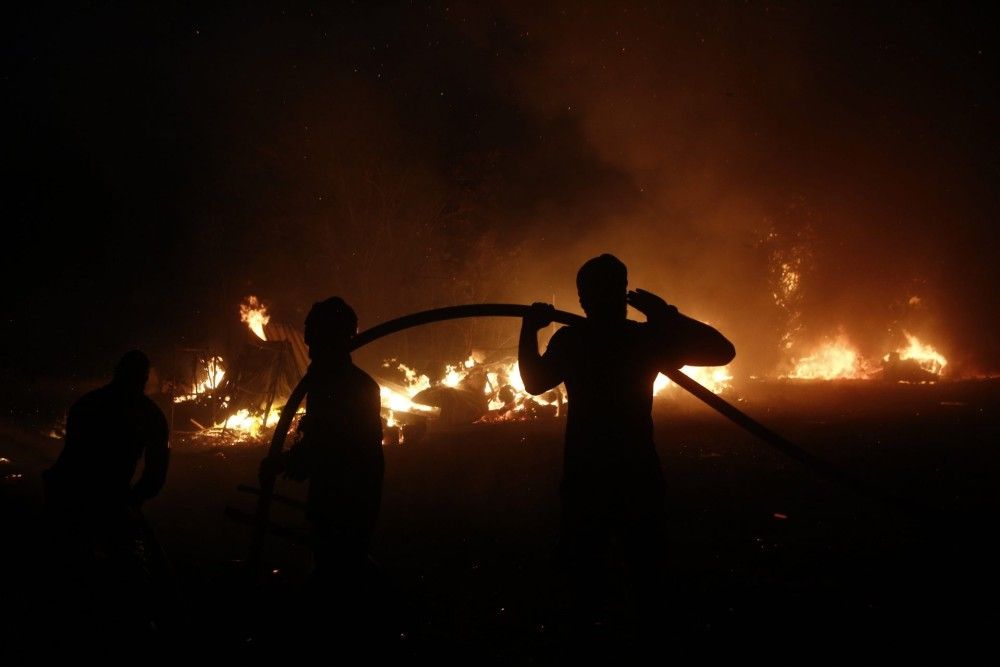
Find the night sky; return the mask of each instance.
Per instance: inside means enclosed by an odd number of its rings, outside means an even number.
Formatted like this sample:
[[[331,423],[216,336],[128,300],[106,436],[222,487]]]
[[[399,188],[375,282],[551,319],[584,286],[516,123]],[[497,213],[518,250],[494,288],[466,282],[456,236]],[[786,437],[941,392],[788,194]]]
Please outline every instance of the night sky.
[[[363,3],[329,6],[307,3],[160,4],[120,3],[22,7],[4,21],[6,285],[13,297],[3,317],[4,368],[14,378],[101,374],[127,348],[138,346],[164,357],[177,347],[231,342],[241,298],[257,293],[282,320],[300,323],[312,301],[337,293],[354,303],[363,327],[421,308],[475,301],[548,301],[575,310],[573,276],[583,259],[613,251],[630,265],[632,284],[658,292],[684,311],[715,324],[735,342],[743,374],[772,372],[782,360],[779,337],[792,326],[801,349],[840,330],[872,357],[886,352],[906,328],[941,349],[961,373],[1000,369],[996,220],[999,212],[998,29],[984,5],[882,4],[876,7],[725,3],[662,7],[657,3],[532,3]],[[800,266],[800,284],[791,304],[775,305],[775,264]]]

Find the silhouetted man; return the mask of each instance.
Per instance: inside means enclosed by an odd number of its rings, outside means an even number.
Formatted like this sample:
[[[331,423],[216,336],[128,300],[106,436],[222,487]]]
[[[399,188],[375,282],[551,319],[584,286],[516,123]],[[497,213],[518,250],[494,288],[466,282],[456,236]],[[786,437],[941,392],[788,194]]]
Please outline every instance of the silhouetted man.
[[[342,593],[359,585],[367,567],[368,549],[379,513],[384,467],[379,384],[351,362],[350,341],[357,332],[358,319],[352,308],[340,298],[334,297],[314,305],[307,316],[304,335],[311,361],[307,374],[307,411],[299,426],[302,439],[280,458],[266,459],[262,464],[262,475],[284,471],[291,479],[310,481],[307,497],[307,517],[313,525],[315,580],[324,587],[335,583]]]
[[[113,636],[115,643],[145,637],[169,617],[166,605],[171,601],[167,563],[140,511],[141,504],[157,495],[164,484],[169,463],[168,424],[161,410],[144,393],[151,365],[145,354],[134,349],[122,357],[109,384],[88,393],[75,402],[68,412],[64,447],[55,464],[43,474],[47,513],[53,539],[50,551],[52,616],[53,632],[100,644]],[[132,483],[140,458],[144,461],[139,481]]]
[[[651,411],[654,381],[659,371],[687,366],[725,365],[736,355],[733,345],[713,328],[682,315],[659,297],[643,290],[627,291],[627,269],[621,261],[607,253],[585,263],[576,275],[580,302],[587,316],[586,325],[563,327],[552,336],[544,356],[538,353],[537,332],[551,323],[552,305],[535,304],[522,326],[519,350],[520,371],[526,390],[537,396],[565,381],[568,397],[568,414],[565,441],[560,552],[577,599],[575,607],[585,624],[602,620],[608,600],[609,551],[613,537],[620,540],[640,619],[653,620],[653,611],[662,605],[662,560],[664,553],[664,488],[659,459],[654,446]],[[647,322],[639,323],[625,319],[628,304],[645,314]]]
[[[55,464],[44,473],[47,509],[58,524],[69,549],[80,548],[79,556],[93,555],[94,548],[105,551],[119,541],[134,537],[138,507],[159,493],[165,482],[169,462],[168,425],[162,411],[144,393],[150,370],[149,360],[142,351],[134,350],[125,354],[116,366],[113,379],[109,384],[84,395],[70,409],[67,417],[65,445]],[[140,459],[144,460],[142,474],[136,483],[132,483]]]

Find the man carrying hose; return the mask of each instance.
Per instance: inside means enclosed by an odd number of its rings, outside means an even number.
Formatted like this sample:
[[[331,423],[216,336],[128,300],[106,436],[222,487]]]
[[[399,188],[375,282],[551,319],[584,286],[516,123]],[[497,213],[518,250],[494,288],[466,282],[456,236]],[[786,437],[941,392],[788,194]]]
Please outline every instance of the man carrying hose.
[[[520,372],[527,392],[541,394],[564,382],[568,393],[568,414],[565,440],[560,547],[560,561],[569,581],[578,628],[604,622],[609,600],[610,553],[613,540],[619,540],[638,619],[645,623],[654,622],[663,604],[664,490],[662,473],[653,438],[652,403],[654,381],[658,372],[687,365],[712,366],[728,364],[735,356],[734,346],[714,328],[685,316],[656,295],[643,290],[627,291],[627,268],[617,257],[605,254],[587,261],[576,274],[579,299],[587,318],[585,324],[563,327],[554,334],[543,356],[538,353],[537,332],[552,322],[553,306],[535,303],[522,325],[519,349]],[[628,304],[646,316],[646,322],[639,323],[626,319]]]
[[[369,545],[379,513],[384,467],[379,386],[371,377],[352,363],[349,344],[357,331],[358,319],[352,308],[340,298],[334,297],[313,305],[305,321],[305,338],[311,361],[305,380],[308,387],[308,406],[299,428],[303,438],[288,451],[263,460],[260,472],[262,479],[274,476],[280,472],[295,480],[309,480],[307,499],[307,517],[312,525],[316,591],[337,590],[339,604],[346,608],[358,603],[365,593]]]

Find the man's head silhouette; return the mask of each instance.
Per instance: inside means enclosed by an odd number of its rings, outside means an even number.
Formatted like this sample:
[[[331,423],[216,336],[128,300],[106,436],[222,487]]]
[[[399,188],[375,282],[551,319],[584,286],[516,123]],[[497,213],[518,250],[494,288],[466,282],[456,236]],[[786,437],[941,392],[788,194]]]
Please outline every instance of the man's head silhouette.
[[[610,254],[603,254],[585,262],[578,272],[576,280],[580,303],[588,318],[593,320],[613,322],[625,319],[627,314],[627,268],[622,261]]]
[[[357,333],[358,319],[353,309],[340,297],[333,297],[314,304],[306,318],[304,339],[310,350],[310,358],[315,359],[325,357],[340,356],[349,352],[351,338]]]
[[[147,356],[139,350],[131,350],[122,357],[116,366],[114,374],[113,384],[119,389],[133,393],[143,393],[149,376],[150,362]]]

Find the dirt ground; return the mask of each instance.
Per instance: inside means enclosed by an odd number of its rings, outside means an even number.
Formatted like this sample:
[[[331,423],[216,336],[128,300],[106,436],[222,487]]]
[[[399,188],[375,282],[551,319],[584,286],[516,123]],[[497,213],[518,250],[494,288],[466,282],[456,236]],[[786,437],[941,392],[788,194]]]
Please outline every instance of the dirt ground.
[[[999,487],[1000,381],[920,385],[759,383],[733,398],[741,408],[803,447],[863,479],[879,495],[906,499],[918,507],[903,510],[825,480],[776,453],[686,397],[656,401],[656,438],[667,482],[670,523],[671,616],[654,639],[663,652],[730,650],[767,655],[777,650],[863,651],[988,646],[994,629],[998,554],[993,539]],[[559,592],[556,549],[563,421],[553,419],[524,423],[485,424],[429,434],[420,442],[387,448],[383,511],[373,552],[384,584],[374,595],[384,610],[377,639],[396,657],[506,664],[555,664],[567,655],[566,602]],[[173,567],[173,605],[155,640],[168,648],[195,647],[233,657],[264,649],[294,652],[304,630],[297,624],[310,565],[308,550],[277,537],[269,538],[264,554],[270,574],[260,583],[245,571],[251,529],[225,516],[227,505],[252,513],[256,499],[235,487],[254,483],[261,446],[215,447],[195,444],[176,434],[167,488],[144,511]],[[3,524],[4,646],[32,652],[40,637],[59,642],[58,602],[38,600],[47,578],[41,533],[41,472],[59,452],[61,441],[48,436],[50,415],[39,411],[5,417],[0,424],[0,514]],[[298,511],[278,506],[271,517],[284,524],[305,526]],[[302,498],[304,487],[283,480],[279,492]]]

